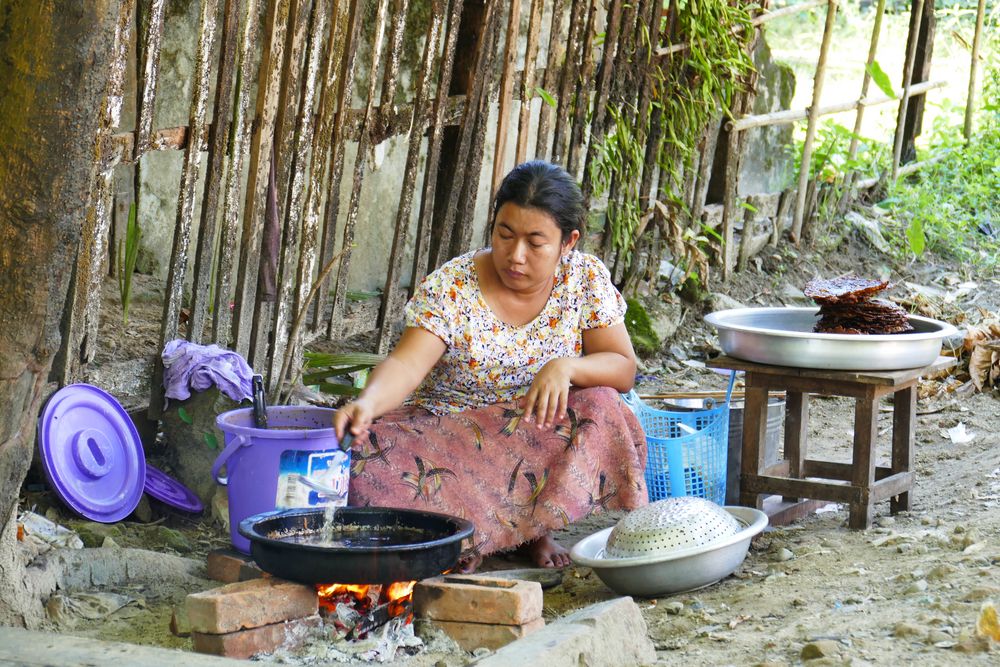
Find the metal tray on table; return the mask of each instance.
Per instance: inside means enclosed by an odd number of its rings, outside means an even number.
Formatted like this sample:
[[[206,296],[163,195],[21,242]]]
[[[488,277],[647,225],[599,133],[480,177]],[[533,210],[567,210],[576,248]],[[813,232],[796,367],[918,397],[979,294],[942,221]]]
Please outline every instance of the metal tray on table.
[[[719,311],[706,315],[705,320],[716,328],[723,352],[732,357],[759,363],[802,368],[841,370],[865,370],[876,371],[918,368],[932,364],[939,354],[944,339],[956,334],[958,330],[951,324],[912,314],[908,319],[914,331],[910,333],[879,335],[818,333],[813,331],[818,311],[817,307],[774,308],[744,308]]]

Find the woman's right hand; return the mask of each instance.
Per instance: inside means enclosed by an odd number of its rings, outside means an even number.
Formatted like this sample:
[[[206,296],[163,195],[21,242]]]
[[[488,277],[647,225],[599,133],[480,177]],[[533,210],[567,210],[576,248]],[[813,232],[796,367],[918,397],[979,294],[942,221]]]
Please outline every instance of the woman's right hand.
[[[374,411],[365,399],[358,399],[343,406],[334,414],[333,423],[338,439],[342,439],[349,428],[351,434],[358,438],[367,435],[369,427],[374,419]]]

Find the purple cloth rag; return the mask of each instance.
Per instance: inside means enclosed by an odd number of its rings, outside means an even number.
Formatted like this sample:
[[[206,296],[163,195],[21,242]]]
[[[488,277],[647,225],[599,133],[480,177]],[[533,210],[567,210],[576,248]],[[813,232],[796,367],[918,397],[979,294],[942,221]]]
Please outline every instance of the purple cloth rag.
[[[238,403],[245,399],[252,400],[252,370],[240,354],[225,349],[215,344],[206,346],[179,339],[167,342],[161,354],[164,367],[163,381],[166,399],[185,400],[191,396],[191,390],[202,391],[213,386]]]

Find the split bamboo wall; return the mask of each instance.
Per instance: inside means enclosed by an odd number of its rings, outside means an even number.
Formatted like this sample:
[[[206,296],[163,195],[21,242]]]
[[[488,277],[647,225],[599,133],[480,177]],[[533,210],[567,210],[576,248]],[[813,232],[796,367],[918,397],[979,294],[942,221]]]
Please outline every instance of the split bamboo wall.
[[[91,190],[57,370],[60,384],[84,378],[100,344],[101,286],[109,270],[116,170],[133,168],[142,156],[156,150],[183,151],[172,249],[159,333],[160,345],[179,336],[200,343],[215,342],[244,354],[273,387],[310,341],[343,336],[353,239],[357,231],[361,190],[374,168],[368,157],[372,148],[394,135],[407,138],[407,157],[395,207],[395,226],[375,329],[378,351],[386,351],[411,286],[447,259],[481,243],[470,224],[483,178],[494,186],[509,168],[525,159],[545,158],[565,165],[592,195],[586,175],[608,126],[607,104],[627,101],[642,113],[652,101],[647,64],[686,48],[659,33],[672,5],[656,0],[429,0],[424,22],[407,23],[410,0],[201,0],[196,64],[187,126],[153,128],[166,0],[139,0],[141,21],[136,21],[136,0],[123,0],[116,42],[116,62],[109,74]],[[809,214],[808,167],[817,118],[828,113],[856,108],[858,124],[867,106],[896,101],[900,105],[892,177],[898,177],[908,101],[939,86],[939,82],[912,80],[919,19],[911,35],[901,100],[869,96],[866,74],[858,100],[822,107],[820,98],[837,0],[813,0],[757,16],[755,25],[823,4],[829,15],[818,59],[810,108],[748,117],[753,87],[738,102],[734,120],[707,129],[686,193],[693,225],[704,222],[706,182],[712,170],[726,174],[718,262],[726,278],[751,255],[782,237],[782,215],[794,207],[789,231],[793,243],[801,240]],[[763,236],[747,219],[741,239],[735,223],[739,162],[746,128],[807,120],[808,128],[798,186],[786,193]],[[134,128],[119,127],[131,43],[139,70]],[[400,103],[400,52],[404,41],[420,43],[422,52],[410,75],[412,93]],[[659,175],[652,157],[644,166],[640,191],[655,199]],[[664,238],[645,244],[646,268],[659,264]],[[712,164],[717,140],[730,142],[725,165]],[[869,60],[874,57],[885,0],[879,1]],[[266,231],[281,234],[278,256],[269,257]],[[599,251],[613,267],[619,260],[607,237]],[[357,150],[351,171],[344,170],[347,147]],[[411,262],[404,262],[407,235],[414,239]],[[154,370],[144,381],[158,396]],[[924,0],[914,0],[914,17],[922,16]],[[539,105],[540,88],[555,102]],[[340,197],[341,183],[351,183],[348,197]]]

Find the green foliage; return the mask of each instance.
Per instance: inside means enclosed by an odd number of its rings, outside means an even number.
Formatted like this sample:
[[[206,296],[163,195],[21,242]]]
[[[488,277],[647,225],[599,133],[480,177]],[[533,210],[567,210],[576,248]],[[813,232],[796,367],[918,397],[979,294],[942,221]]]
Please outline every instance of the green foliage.
[[[337,381],[338,377],[346,379],[353,373],[361,373],[366,377],[367,372],[385,358],[381,355],[366,353],[326,353],[304,352],[305,360],[302,379],[303,384],[309,386],[318,386],[321,392],[343,396],[357,396],[362,388],[352,381]]]
[[[219,444],[218,439],[214,432],[210,431],[205,431],[203,434],[204,440],[209,449],[213,450],[217,450],[219,448]]]
[[[641,180],[645,148],[629,118],[636,114],[633,106],[628,118],[618,107],[609,106],[608,110],[612,123],[612,128],[599,146],[598,158],[592,166],[591,174],[599,194],[610,189],[613,181],[617,181],[626,194],[621,201],[610,201],[607,217],[608,230],[612,237],[614,247],[620,249],[630,246],[642,214],[639,187]]]
[[[653,329],[651,321],[644,307],[634,298],[626,298],[627,310],[625,316],[625,324],[633,345],[637,352],[644,355],[656,353],[659,349],[661,344],[660,338]]]
[[[558,103],[556,99],[549,92],[544,89],[540,87],[536,87],[536,92],[542,99],[546,104],[553,108],[557,108]]]
[[[896,93],[893,88],[889,76],[883,70],[877,61],[873,61],[866,69],[870,75],[872,80],[885,95],[891,98],[896,97]]]
[[[664,42],[686,42],[690,47],[649,64],[645,76],[651,77],[652,90],[651,103],[643,118],[633,103],[611,102],[608,106],[609,128],[599,145],[598,155],[589,174],[596,197],[617,190],[618,197],[608,203],[607,232],[612,235],[612,246],[629,266],[636,248],[637,237],[644,228],[643,222],[665,211],[684,220],[689,217],[684,204],[684,175],[690,170],[699,140],[706,127],[719,112],[730,115],[735,96],[744,84],[746,75],[754,69],[747,45],[754,34],[750,13],[754,6],[738,3],[734,6],[724,0],[680,0],[672,6],[671,24],[665,16],[661,32]],[[639,192],[646,152],[645,143],[655,122],[662,129],[655,150],[656,163],[661,173],[662,190],[655,195],[661,209],[646,210],[645,193]],[[667,238],[666,247],[677,246],[688,229],[686,224],[673,220],[661,226],[678,238]],[[647,32],[640,37],[647,47],[652,46]]]
[[[963,262],[971,270],[997,271],[1000,260],[1000,208],[998,196],[1000,189],[1000,69],[995,61],[984,74],[983,99],[979,117],[981,126],[967,144],[949,146],[947,150],[933,155],[922,155],[921,159],[941,158],[925,166],[907,178],[900,179],[890,190],[886,199],[879,204],[888,211],[889,227],[909,241],[901,251],[913,255],[928,251]],[[944,133],[944,127],[934,131]]]
[[[119,241],[117,255],[118,262],[117,271],[118,282],[123,314],[123,323],[127,325],[131,298],[132,276],[134,272],[140,245],[141,231],[136,218],[136,203],[134,202],[130,205],[125,237]]]

